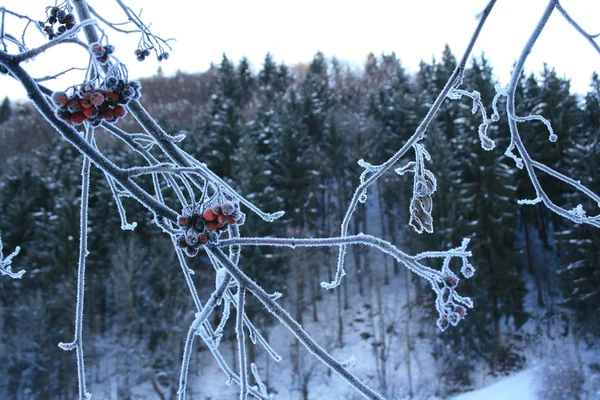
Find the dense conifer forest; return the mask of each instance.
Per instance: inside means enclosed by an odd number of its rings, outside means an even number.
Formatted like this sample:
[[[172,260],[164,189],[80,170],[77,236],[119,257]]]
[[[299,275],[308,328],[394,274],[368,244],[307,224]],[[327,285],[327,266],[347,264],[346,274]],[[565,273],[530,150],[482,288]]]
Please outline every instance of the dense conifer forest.
[[[342,349],[349,343],[364,342],[369,350],[363,361],[368,364],[370,384],[388,397],[442,398],[474,387],[480,374],[501,375],[520,370],[544,353],[545,343],[554,341],[575,350],[575,358],[567,369],[568,389],[548,389],[547,398],[590,398],[581,394],[600,390],[600,366],[577,358],[578,351],[592,348],[600,335],[600,231],[588,225],[577,225],[550,212],[542,205],[517,205],[517,200],[535,197],[529,178],[502,153],[510,134],[506,125],[491,125],[487,134],[499,144],[493,151],[483,151],[477,132],[482,116],[472,113],[473,103],[468,98],[446,102],[426,132],[424,145],[433,158],[426,163],[437,179],[438,189],[433,198],[433,233],[416,234],[408,224],[413,180],[389,173],[351,223],[352,233],[376,233],[412,252],[459,246],[462,237],[471,237],[472,263],[477,270],[473,278],[461,281],[462,291],[476,303],[460,325],[439,333],[430,288],[391,258],[358,246],[350,248],[348,277],[337,290],[325,291],[319,282],[333,279],[336,253],[329,248],[297,252],[265,247],[248,248],[242,256],[247,273],[267,290],[283,292],[282,302],[299,323],[327,333],[330,347]],[[267,54],[262,65],[253,67],[246,61],[222,60],[203,73],[142,78],[142,103],[168,132],[188,134],[182,146],[264,210],[286,210],[284,218],[270,225],[250,214],[243,228],[247,236],[325,237],[335,235],[361,170],[356,161],[383,162],[411,136],[457,64],[448,46],[439,60],[423,61],[415,74],[405,71],[399,55],[369,55],[360,70],[318,52],[309,64],[283,65]],[[5,252],[23,247],[12,269],[28,271],[20,280],[0,279],[0,398],[74,399],[78,393],[75,360],[56,346],[71,334],[79,233],[80,154],[63,142],[30,104],[7,98],[0,102],[0,226]],[[109,186],[99,170],[93,168],[90,204],[90,236],[84,326],[90,382],[117,384],[120,399],[134,398],[130,388],[150,382],[157,398],[172,398],[177,388],[183,334],[193,319],[192,304],[169,241],[151,221],[152,215],[134,201],[124,203],[139,224],[134,231],[122,231]],[[528,122],[524,139],[532,156],[600,193],[600,77],[593,75],[588,93],[571,93],[568,80],[549,67],[522,77],[517,100],[517,115],[540,113],[550,120],[560,140],[549,143],[546,128],[540,121]],[[308,400],[320,369],[308,364],[303,349],[293,344],[279,351],[291,361],[285,373],[292,378],[294,395]],[[463,85],[479,90],[483,104],[491,105],[496,83],[492,66],[483,54],[471,60]],[[547,195],[570,210],[584,201],[558,180],[541,175]],[[136,165],[136,155],[117,149],[114,137],[97,130],[97,144],[120,165]],[[266,337],[273,328],[273,318],[251,297],[246,312]],[[419,374],[419,354],[426,354],[438,380],[428,385]],[[189,263],[199,279],[215,274],[203,255]],[[265,358],[249,346],[249,357],[266,370]],[[211,354],[202,347],[193,354],[198,365]],[[135,130],[135,120],[126,118],[124,125]],[[195,369],[190,380],[201,379],[202,371]],[[570,392],[580,397],[551,397]],[[594,211],[599,205],[589,203],[584,208]]]

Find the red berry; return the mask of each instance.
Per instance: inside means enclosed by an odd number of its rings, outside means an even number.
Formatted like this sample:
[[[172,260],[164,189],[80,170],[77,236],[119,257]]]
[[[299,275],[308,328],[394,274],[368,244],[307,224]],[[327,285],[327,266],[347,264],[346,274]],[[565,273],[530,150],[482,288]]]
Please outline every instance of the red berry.
[[[208,236],[206,234],[202,233],[198,235],[198,242],[201,244],[206,244],[208,241]]]
[[[90,103],[96,106],[97,106],[104,102],[105,96],[104,97],[104,92],[100,90],[97,90],[89,94],[90,102]]]
[[[218,222],[221,224],[227,224],[228,218],[227,216],[223,214],[219,214],[217,217]]]
[[[228,216],[227,219],[227,224],[230,225],[236,225],[237,222],[231,217]]]
[[[113,91],[111,92],[106,92],[105,95],[106,100],[116,103],[119,99],[119,93]]]
[[[92,104],[90,100],[90,95],[87,93],[83,95],[79,103],[82,108],[86,109],[92,107]]]
[[[102,119],[110,120],[114,118],[114,113],[112,109],[109,109],[105,111],[101,113],[100,113],[99,117]]]
[[[86,108],[83,110],[83,114],[89,119],[95,118],[98,114],[98,111],[96,107],[92,106],[88,108]]]
[[[207,221],[214,221],[216,218],[216,216],[212,209],[206,209],[203,214],[203,218]]]
[[[75,112],[71,117],[71,122],[76,125],[82,124],[86,119],[86,116],[81,112]]]
[[[73,113],[77,112],[81,110],[81,107],[79,102],[79,98],[75,97],[74,97],[66,103],[66,106],[69,112]]]
[[[189,257],[193,257],[197,255],[198,254],[198,250],[195,248],[191,246],[189,246],[185,248],[186,255],[187,254]]]
[[[218,223],[215,221],[210,221],[206,223],[206,229],[210,230],[211,231],[216,231],[218,227]]]
[[[68,97],[66,93],[64,92],[55,92],[53,93],[52,94],[52,99],[57,105],[64,106],[68,101]]]
[[[191,218],[188,216],[179,216],[178,220],[178,224],[180,227],[187,228],[191,226]]]
[[[114,108],[113,113],[114,111],[114,116],[117,118],[123,117],[127,112],[125,108],[126,107],[120,106],[122,105],[118,105]]]

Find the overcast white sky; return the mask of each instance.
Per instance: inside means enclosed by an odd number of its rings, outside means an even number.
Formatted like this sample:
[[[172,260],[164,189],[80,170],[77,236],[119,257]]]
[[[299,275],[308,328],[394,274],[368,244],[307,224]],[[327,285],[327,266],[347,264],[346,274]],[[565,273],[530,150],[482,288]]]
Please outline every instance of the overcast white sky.
[[[177,1],[153,2],[138,0],[126,0],[136,12],[143,8],[142,19],[152,25],[152,31],[159,36],[176,38],[170,59],[160,64],[166,75],[179,70],[193,72],[206,70],[211,62],[218,63],[223,53],[236,62],[243,56],[248,57],[255,71],[259,69],[266,53],[270,51],[276,61],[290,65],[309,61],[319,49],[328,57],[335,56],[361,67],[369,51],[377,54],[395,52],[409,71],[415,71],[420,61],[439,57],[446,42],[457,57],[463,52],[476,24],[475,15],[485,7],[487,0],[372,0],[368,1],[308,0],[297,2],[282,0]],[[502,83],[506,83],[512,66],[546,5],[548,0],[498,0],[473,54],[478,55],[484,50]],[[592,70],[600,71],[600,55],[555,11],[526,64],[527,71],[537,72],[542,69],[544,60],[561,75],[571,79],[574,90],[582,92],[587,90]],[[127,37],[107,30],[111,41],[117,48],[117,57],[127,65],[132,77],[148,76],[155,73],[159,65],[153,58],[138,63],[133,55],[139,36]],[[85,55],[80,48],[71,48],[69,52],[55,50],[26,67],[36,76],[44,76],[61,70],[74,63],[85,65]],[[563,0],[562,4],[583,27],[593,33],[600,32],[600,0]],[[30,0],[1,0],[0,5],[42,19],[48,1]],[[122,15],[111,0],[89,0],[90,4],[112,21],[123,21]],[[13,98],[25,97],[25,93],[7,77],[0,77],[0,99],[7,95]],[[55,90],[72,84],[78,77],[47,84]]]

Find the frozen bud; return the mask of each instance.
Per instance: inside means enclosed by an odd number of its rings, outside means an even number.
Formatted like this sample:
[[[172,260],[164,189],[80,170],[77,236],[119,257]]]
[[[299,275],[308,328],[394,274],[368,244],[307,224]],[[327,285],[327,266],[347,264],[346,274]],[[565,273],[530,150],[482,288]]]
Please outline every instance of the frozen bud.
[[[464,307],[460,306],[456,306],[455,311],[461,319],[466,315],[466,309]]]
[[[150,56],[150,54],[151,54],[149,49],[144,49],[142,52],[142,54],[146,57]]]
[[[50,16],[55,17],[56,17],[59,10],[57,7],[53,7],[51,8],[50,9]]]
[[[456,326],[460,320],[461,319],[457,312],[453,312],[448,315],[448,322],[454,326]]]
[[[439,329],[443,332],[444,331],[448,328],[449,324],[448,319],[446,315],[442,315],[444,316],[440,316],[440,317],[437,321],[437,325]]]
[[[162,59],[167,60],[169,57],[170,56],[168,52],[163,52],[161,55]]]
[[[62,25],[57,28],[57,30],[58,34],[62,34],[62,33],[66,32],[67,29],[66,26]]]
[[[481,141],[481,146],[484,150],[489,151],[493,149],[494,149],[495,145],[494,141],[492,140],[487,136],[482,136],[480,137]]]
[[[97,58],[102,56],[103,54],[104,56],[105,51],[104,47],[98,42],[94,42],[89,45],[89,49],[92,54]]]
[[[74,15],[72,14],[67,14],[64,19],[64,23],[68,25],[74,25],[76,20]],[[68,26],[67,27],[67,29],[70,29]]]
[[[461,271],[462,275],[466,278],[470,278],[474,275],[475,271],[474,267],[468,263],[464,263],[461,269]]]
[[[447,286],[451,288],[455,288],[457,286],[458,282],[458,280],[456,276],[452,275],[448,275],[444,277],[444,281]]]

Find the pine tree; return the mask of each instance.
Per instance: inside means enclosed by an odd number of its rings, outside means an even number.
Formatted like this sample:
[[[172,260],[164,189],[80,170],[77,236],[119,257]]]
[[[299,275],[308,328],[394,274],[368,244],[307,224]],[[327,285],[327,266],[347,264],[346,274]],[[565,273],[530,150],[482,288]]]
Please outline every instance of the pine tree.
[[[508,134],[503,126],[491,125],[487,134],[496,141],[496,148],[491,151],[483,151],[478,133],[479,125],[483,122],[479,113],[471,114],[469,100],[464,97],[459,102],[468,104],[455,121],[456,136],[451,141],[454,154],[451,169],[454,175],[449,192],[457,202],[456,217],[453,234],[471,238],[472,262],[477,269],[477,282],[465,280],[460,284],[478,306],[467,315],[468,324],[463,324],[451,332],[443,333],[452,344],[452,352],[446,355],[448,362],[458,350],[472,360],[484,357],[494,372],[501,372],[520,367],[522,360],[512,348],[513,344],[503,339],[501,321],[510,320],[516,329],[520,328],[528,318],[523,303],[526,292],[522,271],[521,255],[516,243],[517,212],[515,201],[515,174],[502,154]],[[473,60],[472,65],[466,72],[464,89],[475,88],[480,92],[483,104],[490,105],[494,94],[494,82],[492,78],[492,68],[484,56]],[[454,376],[447,376],[451,380],[457,380],[464,384],[468,382],[469,367],[463,363]]]
[[[558,233],[559,242],[564,250],[561,259],[561,267],[559,271],[559,276],[564,292],[565,303],[575,310],[577,316],[582,323],[581,326],[600,336],[600,236],[598,229],[584,225],[567,224],[563,230]],[[573,143],[566,152],[566,158],[569,174],[596,193],[600,188],[596,178],[600,172],[600,80],[597,74],[592,76],[591,91],[585,96],[584,125],[580,134],[575,137]],[[581,204],[585,210],[591,214],[597,212],[599,206],[590,200],[583,202],[581,198],[577,193],[570,192],[564,196],[570,207],[574,208]]]

